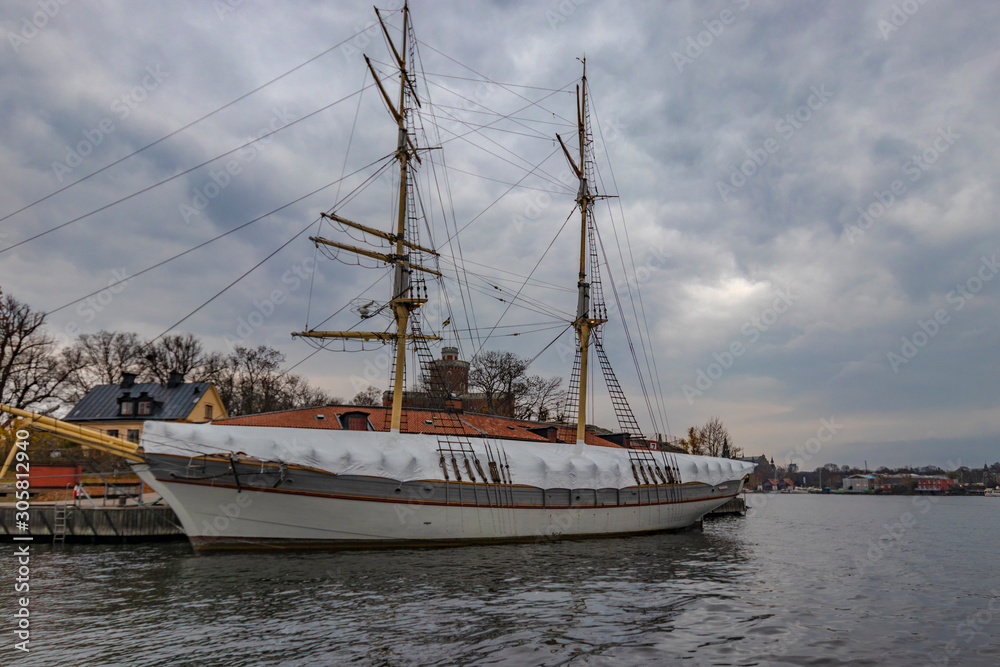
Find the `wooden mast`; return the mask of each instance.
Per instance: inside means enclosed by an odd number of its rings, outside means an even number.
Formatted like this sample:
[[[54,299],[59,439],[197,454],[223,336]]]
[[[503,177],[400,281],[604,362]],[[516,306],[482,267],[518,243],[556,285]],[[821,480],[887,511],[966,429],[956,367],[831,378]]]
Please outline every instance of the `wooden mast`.
[[[586,129],[587,90],[586,64],[584,57],[582,82],[577,88],[578,145],[580,160],[580,165],[576,164],[560,136],[556,135],[563,149],[564,153],[579,181],[578,195],[576,200],[580,210],[581,220],[580,245],[580,258],[578,280],[578,304],[576,318],[573,323],[580,345],[580,372],[578,405],[577,442],[582,444],[585,440],[587,386],[588,382],[588,362],[590,337],[595,328],[608,320],[590,317],[590,285],[587,281],[587,243],[588,239],[589,211],[595,197],[590,191],[586,168],[587,135]]]
[[[414,270],[440,275],[437,271],[410,263],[406,249],[410,248],[437,255],[437,253],[410,242],[406,238],[409,161],[411,153],[419,161],[415,146],[407,131],[407,90],[412,94],[414,100],[419,105],[415,90],[409,79],[406,60],[409,25],[408,3],[404,3],[403,12],[402,48],[397,50],[376,7],[376,14],[400,72],[399,104],[394,106],[367,55],[365,59],[389,112],[397,122],[398,134],[396,157],[399,162],[400,183],[397,208],[398,212],[395,235],[349,221],[334,214],[323,215],[346,225],[391,241],[395,243],[395,253],[391,255],[370,251],[316,237],[310,237],[314,242],[382,260],[395,265],[392,297],[389,303],[393,310],[396,333],[315,331],[299,332],[292,335],[305,337],[396,341],[396,351],[390,431],[399,433],[401,424],[406,343],[407,339],[440,340],[437,336],[407,334],[410,314],[426,302],[426,297],[411,293],[410,274]]]

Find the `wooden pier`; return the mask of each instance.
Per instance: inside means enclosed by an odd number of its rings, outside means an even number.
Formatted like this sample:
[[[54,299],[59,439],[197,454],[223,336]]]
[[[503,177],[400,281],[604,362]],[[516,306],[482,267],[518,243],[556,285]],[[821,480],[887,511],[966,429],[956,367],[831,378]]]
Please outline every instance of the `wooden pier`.
[[[104,543],[136,543],[154,541],[183,540],[187,537],[170,507],[150,505],[130,505],[119,507],[85,507],[62,503],[34,504],[28,511],[29,533],[19,529],[15,514],[17,510],[11,505],[0,507],[0,538],[9,541],[15,536],[31,535],[36,542]]]

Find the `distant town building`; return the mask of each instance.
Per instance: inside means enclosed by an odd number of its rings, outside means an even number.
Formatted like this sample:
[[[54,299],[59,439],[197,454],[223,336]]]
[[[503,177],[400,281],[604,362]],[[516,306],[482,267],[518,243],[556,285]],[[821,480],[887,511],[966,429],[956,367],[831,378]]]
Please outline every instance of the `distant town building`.
[[[844,491],[859,493],[872,492],[876,490],[880,487],[877,476],[868,474],[855,474],[844,477],[842,481],[842,487]]]
[[[183,374],[173,371],[166,383],[135,383],[137,375],[124,372],[120,384],[100,385],[92,389],[77,403],[64,420],[98,430],[107,435],[139,442],[144,422],[149,420],[185,422],[205,422],[228,417],[219,394],[212,384],[203,382],[185,383]]]
[[[917,482],[916,491],[923,493],[945,493],[950,491],[957,486],[957,481],[945,476],[915,476],[914,479]]]
[[[764,480],[761,486],[761,490],[766,491],[782,491],[795,488],[795,485],[793,480],[789,478],[771,478]]]
[[[751,475],[747,484],[748,488],[763,490],[764,482],[774,477],[775,471],[772,463],[769,462],[766,456],[762,455],[756,457],[748,456],[740,457],[736,460],[756,464],[756,467]]]

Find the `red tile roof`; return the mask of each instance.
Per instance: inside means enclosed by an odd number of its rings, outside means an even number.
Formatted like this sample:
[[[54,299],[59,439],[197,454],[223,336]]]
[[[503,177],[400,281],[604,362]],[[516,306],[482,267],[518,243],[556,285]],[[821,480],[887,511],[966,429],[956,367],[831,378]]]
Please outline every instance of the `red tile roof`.
[[[453,434],[459,429],[461,434],[472,437],[487,435],[492,437],[545,442],[549,442],[548,438],[528,430],[555,426],[557,430],[557,442],[576,442],[576,426],[558,425],[473,413],[452,413],[422,409],[404,409],[401,430],[406,433]],[[391,408],[379,406],[328,405],[324,406],[242,416],[216,420],[212,424],[324,429],[343,430],[339,418],[347,413],[356,412],[366,413],[375,431],[388,431],[391,418]],[[585,437],[586,444],[613,447],[619,447],[598,436],[596,432],[588,430]]]

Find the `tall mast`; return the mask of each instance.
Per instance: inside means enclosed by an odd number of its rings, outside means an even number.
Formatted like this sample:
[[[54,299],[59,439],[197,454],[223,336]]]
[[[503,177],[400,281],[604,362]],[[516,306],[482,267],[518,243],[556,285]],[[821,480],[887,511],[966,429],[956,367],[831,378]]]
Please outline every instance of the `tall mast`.
[[[388,233],[353,222],[334,214],[322,214],[327,218],[395,243],[395,253],[391,255],[371,251],[317,237],[310,237],[315,243],[331,246],[394,264],[394,278],[390,305],[393,310],[396,333],[315,331],[301,332],[292,335],[305,337],[395,341],[396,353],[390,431],[399,432],[401,424],[406,343],[407,339],[440,340],[437,336],[407,334],[411,313],[425,303],[427,298],[411,290],[410,275],[413,270],[425,272],[440,276],[439,272],[410,262],[408,250],[413,249],[437,256],[436,252],[406,240],[409,164],[410,156],[420,161],[414,141],[407,130],[408,102],[408,91],[419,106],[419,100],[408,74],[406,61],[409,26],[408,3],[404,3],[402,48],[397,50],[376,7],[376,14],[399,69],[400,77],[398,104],[394,106],[370,60],[365,56],[366,61],[389,112],[397,122],[398,132],[396,158],[399,162],[400,177],[395,234]]]
[[[607,319],[590,317],[590,285],[587,274],[587,251],[589,212],[595,198],[591,192],[587,176],[587,156],[588,142],[586,125],[587,95],[586,62],[584,57],[582,83],[577,88],[578,145],[580,160],[579,165],[574,161],[561,137],[556,135],[564,151],[566,157],[579,180],[579,187],[576,201],[580,211],[581,220],[580,245],[580,258],[578,280],[578,304],[576,318],[573,322],[580,346],[580,371],[577,416],[577,443],[583,443],[585,438],[589,345],[592,332]]]

